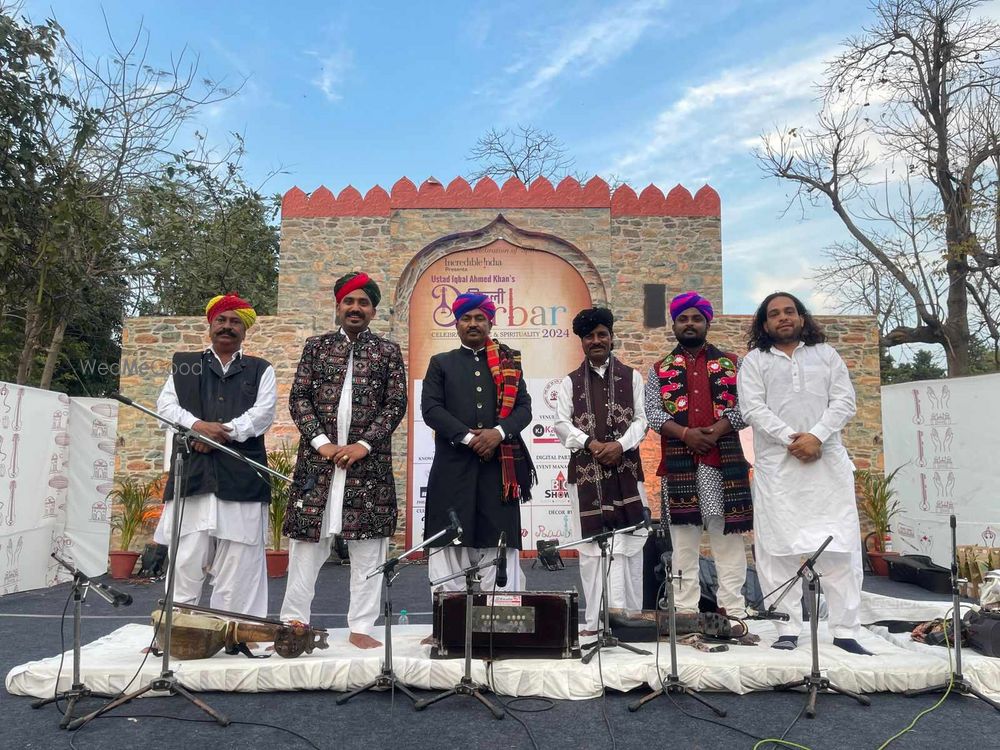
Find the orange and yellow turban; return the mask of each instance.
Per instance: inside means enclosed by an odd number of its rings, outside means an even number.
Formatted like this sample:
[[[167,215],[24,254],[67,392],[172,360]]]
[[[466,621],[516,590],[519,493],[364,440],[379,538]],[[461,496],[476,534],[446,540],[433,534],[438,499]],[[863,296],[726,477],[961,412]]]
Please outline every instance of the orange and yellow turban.
[[[257,316],[256,312],[247,301],[238,296],[234,291],[227,294],[214,297],[207,303],[205,310],[207,318],[210,324],[218,314],[229,311],[235,311],[248,330],[255,323]]]

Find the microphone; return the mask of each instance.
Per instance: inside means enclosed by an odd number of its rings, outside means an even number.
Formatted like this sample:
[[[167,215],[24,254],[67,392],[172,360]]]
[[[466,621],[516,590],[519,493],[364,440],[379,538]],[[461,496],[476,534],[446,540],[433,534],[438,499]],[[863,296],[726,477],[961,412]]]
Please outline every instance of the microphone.
[[[508,583],[506,549],[505,532],[501,532],[500,538],[498,544],[499,549],[498,554],[497,561],[496,584],[497,588],[505,588]]]
[[[115,607],[124,606],[130,606],[133,602],[133,597],[129,594],[121,591],[109,585],[91,580],[90,584],[92,588],[96,589],[98,594]]]
[[[133,401],[129,398],[116,391],[114,391],[109,394],[109,397],[122,403],[129,406],[133,405]]]
[[[558,539],[546,540],[539,539],[536,544],[538,560],[543,567],[549,571],[555,571],[561,568],[565,567],[560,554],[559,550],[555,549],[558,545]]]
[[[804,572],[807,568],[812,569],[816,561],[829,544],[833,541],[833,536],[829,535],[822,544],[800,567],[799,572]]]
[[[451,544],[458,545],[461,543],[461,538],[463,531],[460,521],[454,508],[449,508],[447,512],[450,523],[450,528],[454,531],[456,535]]]

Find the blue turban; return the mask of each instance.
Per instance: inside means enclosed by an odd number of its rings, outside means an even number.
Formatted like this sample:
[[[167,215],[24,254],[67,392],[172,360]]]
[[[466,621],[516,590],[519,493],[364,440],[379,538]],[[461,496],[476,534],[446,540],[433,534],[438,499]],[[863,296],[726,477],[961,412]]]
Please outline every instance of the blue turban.
[[[487,295],[476,292],[468,292],[458,296],[452,305],[452,310],[454,314],[456,321],[461,318],[464,314],[476,309],[481,309],[486,315],[492,323],[494,321],[496,313],[496,307],[494,303]]]

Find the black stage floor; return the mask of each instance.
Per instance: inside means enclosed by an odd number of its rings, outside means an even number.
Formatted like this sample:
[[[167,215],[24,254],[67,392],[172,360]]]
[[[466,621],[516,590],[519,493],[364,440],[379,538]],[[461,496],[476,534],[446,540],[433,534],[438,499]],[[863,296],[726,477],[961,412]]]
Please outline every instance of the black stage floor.
[[[586,701],[547,701],[528,699],[512,702],[507,718],[497,722],[474,699],[453,698],[416,713],[404,696],[368,693],[343,706],[334,705],[335,694],[318,691],[279,693],[205,693],[199,695],[234,722],[222,729],[180,697],[139,700],[71,734],[58,728],[60,715],[53,706],[32,710],[32,699],[8,695],[0,692],[0,748],[196,748],[344,748],[453,749],[462,748],[706,748],[803,747],[815,750],[876,749],[938,700],[934,697],[907,698],[893,694],[871,694],[872,706],[867,709],[842,696],[820,695],[817,719],[796,718],[805,704],[802,695],[766,692],[743,695],[712,693],[705,696],[729,714],[721,720],[688,697],[660,698],[633,715],[625,706],[645,691],[624,694],[609,692],[604,698]],[[60,616],[67,601],[69,585],[0,597],[0,672],[5,675],[13,666],[60,652]],[[919,721],[916,728],[891,744],[890,748],[1000,748],[1000,714],[984,704],[967,698],[953,697]],[[136,600],[130,609],[114,609],[92,594],[85,605],[83,640],[87,643],[129,622],[146,622],[163,587],[159,584],[123,584]],[[346,628],[347,568],[330,564],[322,570],[314,608],[316,624],[330,628]],[[425,568],[415,567],[404,572],[394,585],[394,606],[409,610],[412,623],[430,623],[430,599]],[[579,584],[575,561],[569,560],[565,571],[551,573],[525,565],[530,589],[565,590]],[[910,599],[944,599],[920,588],[866,577],[865,590]],[[284,590],[284,579],[271,580],[270,610],[277,613]],[[780,738],[793,723],[784,745],[759,744],[759,739]],[[64,627],[68,645],[72,633],[69,616]],[[310,743],[278,728],[289,729],[309,739]],[[94,699],[85,702],[87,709],[101,705]]]

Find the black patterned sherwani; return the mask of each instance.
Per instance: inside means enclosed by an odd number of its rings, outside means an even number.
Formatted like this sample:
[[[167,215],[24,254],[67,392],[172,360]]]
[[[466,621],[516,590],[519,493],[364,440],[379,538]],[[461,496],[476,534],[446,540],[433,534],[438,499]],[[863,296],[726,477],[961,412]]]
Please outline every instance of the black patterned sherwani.
[[[399,345],[365,330],[359,334],[353,345],[352,413],[347,442],[367,441],[372,447],[371,453],[348,468],[343,507],[343,537],[348,540],[371,539],[390,536],[395,532],[397,517],[396,493],[392,467],[391,436],[405,414],[407,403],[407,385],[404,365]],[[289,395],[289,409],[301,436],[284,531],[290,538],[308,541],[318,541],[334,466],[311,446],[310,441],[322,433],[333,439],[338,435],[337,413],[352,344],[345,334],[338,330],[307,339]]]

